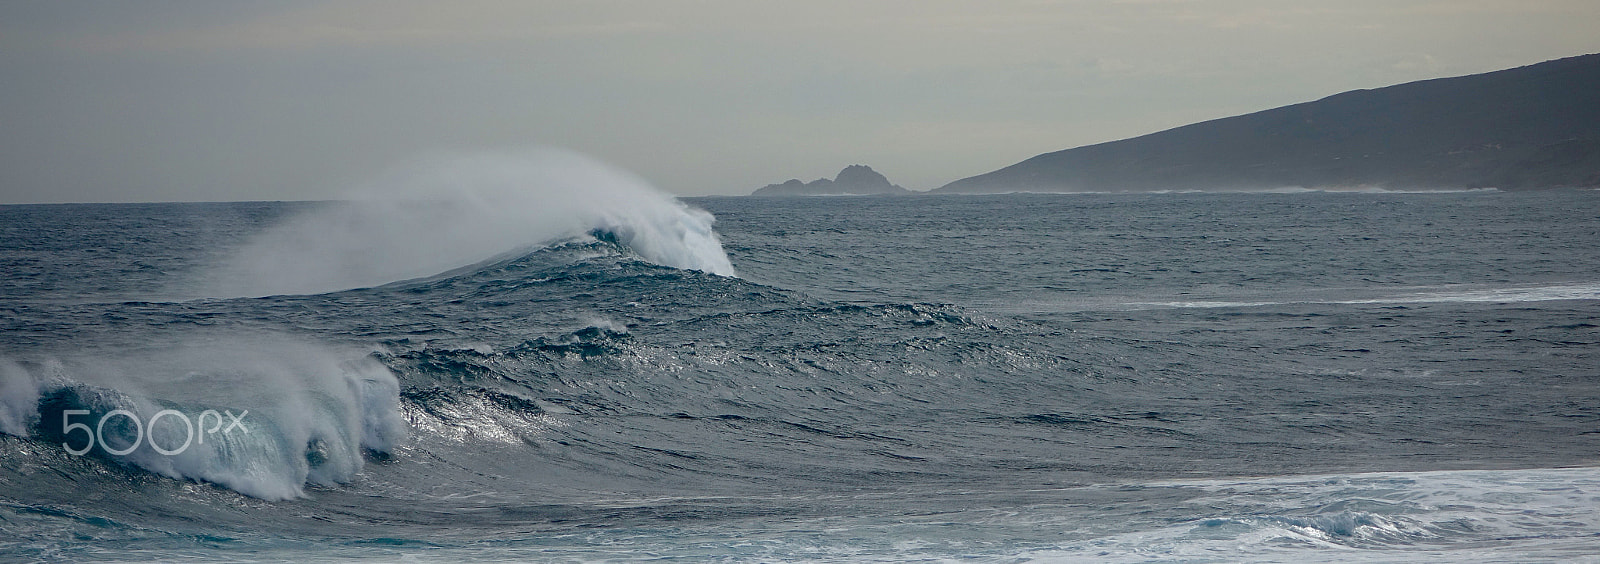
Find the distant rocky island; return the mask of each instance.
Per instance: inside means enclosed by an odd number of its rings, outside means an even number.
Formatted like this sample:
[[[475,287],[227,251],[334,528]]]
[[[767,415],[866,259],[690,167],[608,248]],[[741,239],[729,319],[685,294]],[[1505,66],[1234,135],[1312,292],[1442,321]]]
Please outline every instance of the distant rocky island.
[[[782,196],[871,195],[906,195],[912,192],[892,183],[883,175],[864,165],[850,165],[845,168],[832,180],[824,178],[805,183],[795,178],[780,184],[771,184],[757,190],[750,195],[767,197]]]
[[[1315,101],[1189,125],[1139,137],[1043,154],[1002,169],[949,183],[932,193],[963,193],[1276,189],[1288,187],[1418,189],[1600,187],[1600,53],[1482,74],[1414,82],[1384,88],[1346,92]]]

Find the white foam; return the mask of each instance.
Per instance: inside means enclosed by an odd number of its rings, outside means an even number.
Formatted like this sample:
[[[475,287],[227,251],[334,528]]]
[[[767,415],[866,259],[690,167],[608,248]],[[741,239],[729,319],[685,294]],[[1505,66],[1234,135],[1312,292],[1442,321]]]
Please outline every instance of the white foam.
[[[1152,302],[1130,302],[1122,305],[1137,307],[1200,308],[1240,308],[1300,304],[1409,304],[1432,303],[1513,303],[1570,300],[1591,300],[1600,299],[1600,283],[1570,283],[1564,284],[1491,288],[1435,288],[1370,298],[1335,300],[1275,300],[1253,301],[1207,300]]]
[[[1134,306],[1147,306],[1177,308],[1232,308],[1255,307],[1275,305],[1283,305],[1290,302],[1246,302],[1224,301],[1179,301],[1177,302],[1136,302],[1128,304]]]
[[[1490,187],[1478,188],[1447,188],[1439,189],[1417,188],[1412,189],[1402,188],[1393,188],[1369,185],[1358,185],[1341,187],[1321,187],[1311,188],[1298,186],[1259,190],[1240,190],[1232,191],[1228,190],[1214,191],[1221,193],[1252,193],[1250,192],[1281,194],[1327,193],[1342,194],[1432,194],[1457,193],[1496,193],[1501,191],[1497,188]]]
[[[23,367],[7,359],[0,359],[0,432],[24,437],[28,435],[28,427],[37,416],[38,383]]]
[[[251,296],[316,293],[370,286],[436,274],[515,251],[585,234],[597,229],[607,231],[646,260],[667,266],[730,276],[736,275],[712,226],[714,219],[708,212],[691,208],[635,176],[574,152],[545,149],[436,159],[400,170],[347,194],[348,201],[329,203],[293,218],[257,236],[216,269],[198,293],[216,296]]]
[[[1349,304],[1378,303],[1430,303],[1453,302],[1489,302],[1504,303],[1573,300],[1585,300],[1600,299],[1600,283],[1585,283],[1541,286],[1528,286],[1486,289],[1433,291],[1365,300],[1350,300],[1335,302]]]
[[[1600,469],[1589,468],[1412,472],[1181,481],[1141,484],[1151,488],[1173,488],[1202,494],[1184,503],[1200,510],[1193,518],[1169,526],[1121,533],[1016,555],[1019,560],[1049,560],[1087,557],[1104,562],[1140,562],[1154,559],[1205,562],[1237,561],[1376,562],[1429,560],[1482,561],[1560,561],[1590,554],[1594,529],[1600,526],[1600,506],[1593,502],[1600,493]]]
[[[1476,188],[1390,188],[1366,185],[1367,186],[1344,186],[1318,187],[1288,186],[1272,188],[1228,188],[1140,190],[1124,191],[1078,190],[1023,189],[989,192],[934,194],[939,195],[970,196],[984,196],[1018,194],[1043,195],[1140,195],[1145,194],[1164,195],[1217,194],[1436,194],[1481,193],[1498,193],[1502,191],[1497,188],[1490,187]]]

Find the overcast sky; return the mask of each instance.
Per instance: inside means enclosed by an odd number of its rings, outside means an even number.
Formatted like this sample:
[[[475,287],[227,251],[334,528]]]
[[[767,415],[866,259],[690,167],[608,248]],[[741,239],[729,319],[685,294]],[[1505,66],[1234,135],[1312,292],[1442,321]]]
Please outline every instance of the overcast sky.
[[[1341,91],[1501,69],[1600,50],[1600,3],[1593,0],[1205,0],[603,1],[93,2],[0,0],[0,202],[166,201],[320,199],[415,160],[446,154],[542,145],[574,149],[623,167],[679,195],[743,194],[768,183],[832,176],[847,164],[867,164],[909,189],[929,189],[1050,151],[1130,137],[1189,123],[1321,98]]]

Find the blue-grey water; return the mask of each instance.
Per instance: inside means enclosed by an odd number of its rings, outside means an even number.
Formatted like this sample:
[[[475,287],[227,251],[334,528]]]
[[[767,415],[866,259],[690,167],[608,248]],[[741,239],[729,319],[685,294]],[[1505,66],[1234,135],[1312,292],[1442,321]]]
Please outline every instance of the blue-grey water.
[[[348,204],[282,203],[0,206],[0,557],[25,560],[432,561],[1286,561],[1566,561],[1597,558],[1600,539],[1600,192],[1110,194],[804,199],[706,198],[575,224],[558,238],[520,241],[481,254],[361,238],[457,232],[425,216],[362,216]],[[383,282],[306,290],[306,277],[353,270]],[[419,276],[400,267],[411,251],[460,262]],[[705,245],[696,210],[711,212],[721,251]],[[324,229],[382,224],[356,234]],[[310,252],[331,245],[356,254]]]

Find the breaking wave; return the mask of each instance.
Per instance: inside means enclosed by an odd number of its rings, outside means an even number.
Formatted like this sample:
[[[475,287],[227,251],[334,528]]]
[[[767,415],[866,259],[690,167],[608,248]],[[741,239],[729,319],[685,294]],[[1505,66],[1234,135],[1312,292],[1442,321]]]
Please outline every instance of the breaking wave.
[[[327,203],[292,218],[258,235],[215,268],[197,290],[200,295],[231,297],[321,293],[376,285],[432,275],[561,240],[600,232],[649,262],[732,277],[736,274],[712,226],[712,214],[686,205],[635,176],[576,153],[552,149],[440,159],[397,172],[347,195],[347,200]]]
[[[406,439],[408,426],[400,416],[397,378],[372,356],[274,336],[259,335],[207,340],[160,350],[44,358],[25,361],[0,359],[0,432],[60,444],[67,452],[135,466],[160,475],[211,482],[260,499],[278,500],[302,496],[306,485],[332,485],[348,482],[361,470],[366,452],[387,453]]]

